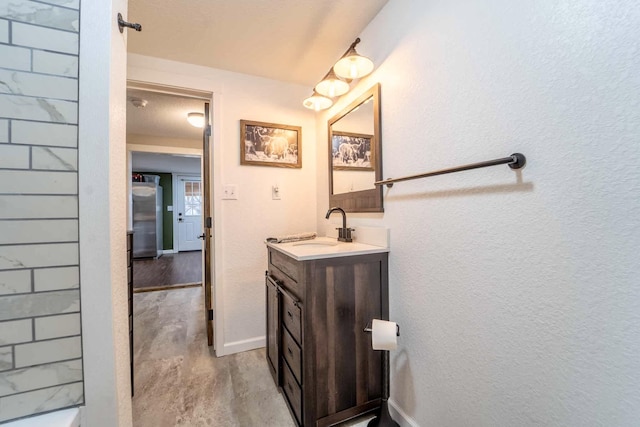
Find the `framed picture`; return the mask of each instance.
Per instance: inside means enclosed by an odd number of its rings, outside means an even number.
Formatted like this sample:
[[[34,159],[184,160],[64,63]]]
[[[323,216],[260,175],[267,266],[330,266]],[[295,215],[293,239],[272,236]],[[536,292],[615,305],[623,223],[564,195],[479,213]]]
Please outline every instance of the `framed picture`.
[[[240,146],[241,158],[241,165],[251,165],[296,168],[301,168],[301,127],[241,120]]]
[[[371,146],[373,136],[371,135],[333,131],[332,134],[332,165],[334,170],[374,171],[373,167],[374,161]]]

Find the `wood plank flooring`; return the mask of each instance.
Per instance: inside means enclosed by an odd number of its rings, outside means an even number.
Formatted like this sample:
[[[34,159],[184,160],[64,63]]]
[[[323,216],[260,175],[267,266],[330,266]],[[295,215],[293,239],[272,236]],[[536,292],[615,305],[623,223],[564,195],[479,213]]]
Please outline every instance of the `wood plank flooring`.
[[[202,251],[190,251],[173,254],[166,254],[157,259],[135,259],[133,263],[133,284],[134,290],[138,291],[163,289],[169,287],[183,287],[186,285],[201,284],[202,280]]]

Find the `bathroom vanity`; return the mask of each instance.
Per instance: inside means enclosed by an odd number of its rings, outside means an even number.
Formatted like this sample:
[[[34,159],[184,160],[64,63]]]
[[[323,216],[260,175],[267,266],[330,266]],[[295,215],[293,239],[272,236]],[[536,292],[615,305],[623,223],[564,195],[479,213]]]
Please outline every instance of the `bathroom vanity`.
[[[353,242],[338,242],[334,239],[322,238],[308,241],[279,244],[268,243],[268,270],[266,274],[267,316],[267,360],[276,383],[281,389],[297,424],[301,426],[328,426],[376,409],[380,406],[382,390],[382,352],[371,350],[371,336],[363,330],[373,318],[388,319],[388,248]]]

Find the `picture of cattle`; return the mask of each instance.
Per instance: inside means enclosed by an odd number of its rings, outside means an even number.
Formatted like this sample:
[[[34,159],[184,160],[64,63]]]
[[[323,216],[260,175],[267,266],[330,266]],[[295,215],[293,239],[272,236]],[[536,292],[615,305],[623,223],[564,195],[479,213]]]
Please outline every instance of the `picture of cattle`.
[[[372,135],[368,135],[342,132],[332,132],[332,162],[334,170],[358,170],[369,171],[373,170],[373,163],[371,147]]]
[[[301,138],[301,128],[299,127],[241,120],[241,164],[301,168],[300,150]]]

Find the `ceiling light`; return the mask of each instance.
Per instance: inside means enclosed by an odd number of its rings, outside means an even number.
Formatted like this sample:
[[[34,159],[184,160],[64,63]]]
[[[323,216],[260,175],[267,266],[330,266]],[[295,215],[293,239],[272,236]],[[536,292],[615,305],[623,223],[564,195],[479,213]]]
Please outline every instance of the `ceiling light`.
[[[147,106],[148,102],[147,100],[140,98],[136,97],[132,97],[131,99],[130,97],[130,102],[137,108],[143,108]]]
[[[313,94],[307,98],[303,101],[303,105],[307,108],[317,111],[323,110],[328,108],[333,105],[333,101],[326,97],[319,94],[314,90]]]
[[[355,49],[355,46],[361,41],[358,37],[355,42],[351,45],[349,49],[338,62],[334,65],[333,70],[337,75],[344,78],[353,79],[364,77],[372,72],[374,67],[373,63],[369,58],[359,55]]]
[[[332,98],[335,97],[340,96],[348,92],[350,88],[349,84],[345,81],[336,76],[335,72],[331,69],[324,79],[315,86],[315,91],[322,95]]]
[[[191,112],[187,114],[187,119],[190,124],[195,127],[202,128],[204,125],[204,115],[203,113],[195,112]]]

